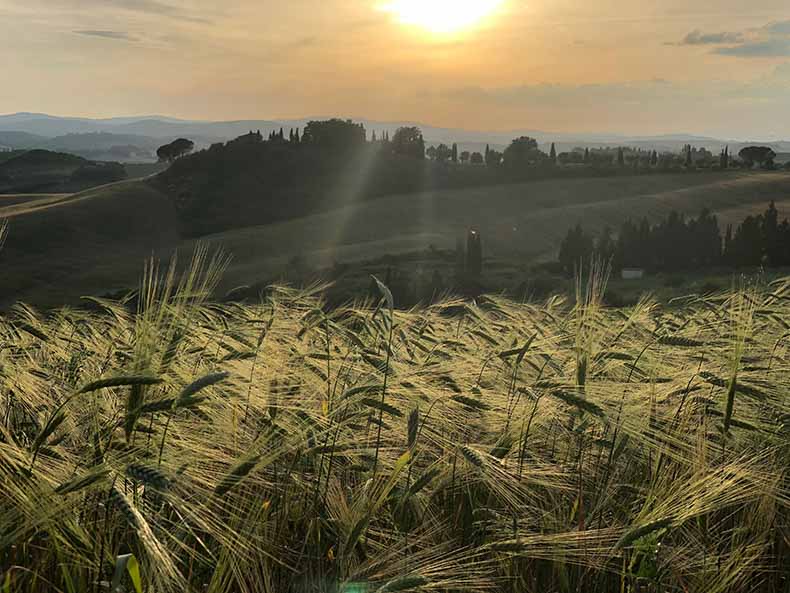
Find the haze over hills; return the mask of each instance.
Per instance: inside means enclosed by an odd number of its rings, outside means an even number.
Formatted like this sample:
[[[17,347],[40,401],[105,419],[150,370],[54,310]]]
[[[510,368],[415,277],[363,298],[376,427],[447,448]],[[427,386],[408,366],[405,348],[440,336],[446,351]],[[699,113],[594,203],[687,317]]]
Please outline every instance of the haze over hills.
[[[280,129],[303,128],[309,120],[329,118],[320,116],[297,119],[271,120],[250,119],[231,121],[206,121],[186,120],[158,115],[99,119],[55,116],[41,113],[17,113],[0,116],[0,149],[40,148],[71,151],[82,156],[130,161],[154,160],[156,146],[179,137],[187,137],[194,141],[198,150],[215,142],[227,141],[253,130],[259,130],[265,135]],[[530,129],[502,131],[479,131],[436,127],[417,122],[388,122],[359,118],[350,118],[364,125],[368,133],[392,133],[403,125],[415,125],[421,128],[428,144],[457,143],[462,150],[478,150],[488,144],[500,150],[517,136],[532,136],[544,147],[554,142],[558,150],[569,150],[578,146],[623,145],[653,149],[660,151],[677,151],[687,144],[702,146],[716,153],[726,145],[736,150],[747,144],[759,143],[769,145],[778,153],[790,152],[790,141],[761,142],[757,139],[738,139],[716,138],[681,133],[652,136],[630,136],[606,133],[589,134],[554,133]],[[126,147],[126,150],[111,151],[115,147]]]

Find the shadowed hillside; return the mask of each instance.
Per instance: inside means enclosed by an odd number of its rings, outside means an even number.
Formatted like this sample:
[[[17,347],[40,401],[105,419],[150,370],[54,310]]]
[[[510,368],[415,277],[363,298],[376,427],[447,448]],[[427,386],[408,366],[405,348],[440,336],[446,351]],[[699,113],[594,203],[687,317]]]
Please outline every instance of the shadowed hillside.
[[[5,306],[17,300],[24,300],[46,305],[72,303],[82,295],[102,293],[135,285],[141,261],[163,247],[167,255],[178,246],[177,222],[172,204],[159,193],[140,182],[124,182],[69,196],[50,196],[11,198],[14,203],[7,206],[0,196],[0,219],[6,218],[10,227],[8,237],[0,255],[0,269],[4,270],[0,301]]]
[[[16,154],[0,163],[0,194],[9,193],[47,193],[79,191],[86,188],[120,180],[126,178],[126,172],[120,164],[111,162],[95,162],[70,154],[35,149]]]

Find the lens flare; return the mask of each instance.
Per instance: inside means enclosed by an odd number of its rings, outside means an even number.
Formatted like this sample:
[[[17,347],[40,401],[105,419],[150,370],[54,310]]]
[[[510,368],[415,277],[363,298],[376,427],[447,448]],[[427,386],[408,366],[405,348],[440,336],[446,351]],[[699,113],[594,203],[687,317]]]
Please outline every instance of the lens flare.
[[[504,0],[393,0],[382,5],[381,9],[391,14],[402,24],[416,26],[437,34],[443,34],[452,33],[473,27],[495,12]]]

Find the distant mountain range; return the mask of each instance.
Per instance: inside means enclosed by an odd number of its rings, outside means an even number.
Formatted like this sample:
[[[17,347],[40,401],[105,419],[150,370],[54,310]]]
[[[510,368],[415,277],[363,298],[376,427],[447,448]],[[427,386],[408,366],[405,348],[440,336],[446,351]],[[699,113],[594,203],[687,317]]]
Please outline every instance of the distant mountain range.
[[[193,121],[158,115],[99,119],[54,116],[40,113],[18,113],[0,116],[0,150],[38,148],[71,152],[87,158],[130,162],[154,160],[157,146],[179,137],[186,137],[194,141],[199,148],[234,138],[253,130],[260,130],[264,136],[279,129],[302,128],[312,119],[329,119],[325,116],[288,120]],[[457,143],[462,150],[483,150],[486,144],[499,149],[505,147],[514,137],[531,136],[546,148],[554,141],[559,152],[578,147],[612,146],[621,145],[661,151],[678,151],[686,144],[702,146],[716,153],[726,145],[736,152],[743,146],[756,143],[769,145],[778,153],[790,153],[790,141],[748,142],[681,134],[650,136],[630,136],[607,134],[550,133],[536,130],[516,130],[504,132],[490,132],[443,128],[411,122],[385,122],[356,118],[351,118],[365,126],[369,133],[394,132],[399,126],[415,125],[421,128],[428,144]]]

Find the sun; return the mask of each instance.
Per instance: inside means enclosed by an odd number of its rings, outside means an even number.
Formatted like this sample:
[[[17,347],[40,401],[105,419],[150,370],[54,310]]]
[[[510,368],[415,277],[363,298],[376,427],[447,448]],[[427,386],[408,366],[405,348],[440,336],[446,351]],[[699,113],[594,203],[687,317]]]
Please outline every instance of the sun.
[[[381,5],[381,9],[393,15],[400,22],[407,25],[417,26],[436,34],[443,34],[454,33],[474,26],[493,13],[502,4],[504,0],[392,0]]]

